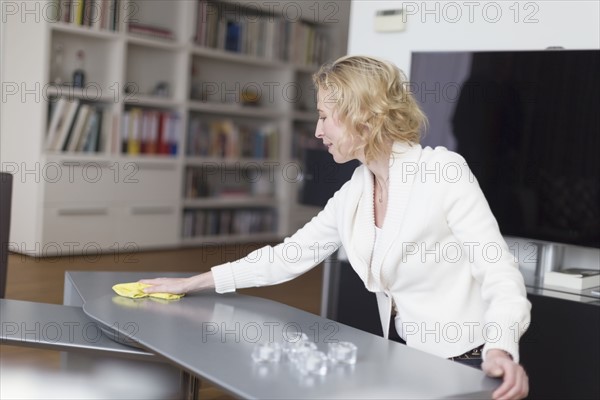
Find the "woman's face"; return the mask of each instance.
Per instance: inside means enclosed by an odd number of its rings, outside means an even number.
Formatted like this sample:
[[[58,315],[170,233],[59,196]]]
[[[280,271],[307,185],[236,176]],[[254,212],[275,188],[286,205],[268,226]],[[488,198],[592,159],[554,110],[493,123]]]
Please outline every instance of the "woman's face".
[[[332,112],[335,104],[335,99],[333,98],[331,90],[319,89],[317,99],[317,110],[319,114],[319,119],[316,127],[315,136],[319,139],[321,139],[336,163],[344,163],[353,159],[350,153],[352,139],[346,134],[346,130],[337,117],[337,113]]]

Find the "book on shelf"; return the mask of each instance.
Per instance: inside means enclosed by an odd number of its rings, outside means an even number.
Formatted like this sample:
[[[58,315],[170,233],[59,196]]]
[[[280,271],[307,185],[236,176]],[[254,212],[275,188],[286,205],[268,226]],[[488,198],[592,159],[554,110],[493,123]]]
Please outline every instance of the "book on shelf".
[[[277,215],[275,209],[262,209],[214,209],[192,210],[185,210],[183,218],[183,236],[186,238],[217,235],[243,235],[261,233],[275,233],[277,228]]]
[[[48,12],[48,16],[51,21],[67,23],[79,26],[88,27],[97,30],[105,30],[118,31],[120,0],[52,0],[52,6],[47,8]]]
[[[167,142],[168,154],[176,155],[178,151],[179,139],[181,128],[181,118],[179,114],[175,113],[171,113],[169,117],[169,129],[167,132]]]
[[[150,110],[143,115],[142,122],[141,142],[141,146],[140,151],[144,154],[156,154],[158,150],[158,133],[159,113],[154,110]]]
[[[600,286],[600,270],[596,270],[575,268],[572,268],[559,271],[553,271],[545,272],[544,277],[544,285],[558,286],[578,290],[582,290]]]
[[[129,111],[130,115],[129,122],[127,140],[127,144],[128,154],[132,155],[136,155],[140,153],[141,142],[142,110],[140,109],[133,109]]]
[[[232,168],[227,166],[217,166],[208,163],[201,166],[188,166],[186,169],[184,193],[186,198],[191,199],[208,199],[249,198],[274,199],[274,183],[266,171],[251,172],[243,170],[243,166],[236,165]]]
[[[168,152],[167,137],[167,133],[170,128],[168,115],[164,113],[160,113],[158,118],[157,131],[156,135],[157,141],[156,145],[157,153],[162,154],[167,154]]]
[[[210,151],[211,155],[222,158],[227,158],[234,157],[237,153],[237,142],[238,132],[232,120],[216,120],[211,123],[210,134],[210,142],[211,146]]]
[[[174,33],[170,30],[166,28],[153,25],[129,22],[128,26],[128,30],[130,33],[152,37],[163,39],[174,40],[175,38]]]
[[[51,108],[49,113],[50,119],[48,131],[46,138],[46,146],[45,146],[47,150],[53,150],[57,146],[58,136],[61,129],[62,125],[65,121],[66,117],[67,109],[70,108],[70,102],[64,98],[60,98],[54,102],[50,102]]]
[[[232,233],[232,226],[231,226],[233,210],[223,210],[220,212],[219,227],[219,234],[226,235],[228,235]]]
[[[123,154],[127,154],[128,150],[129,132],[129,125],[130,113],[126,112],[122,114],[120,124],[121,122],[120,133],[121,131],[120,140],[119,140],[121,144],[120,148],[120,152]]]
[[[235,21],[229,20],[226,22],[227,26],[225,45],[225,50],[236,52],[242,52],[243,50],[241,39],[241,32],[243,21]]]
[[[276,159],[278,154],[279,137],[276,125],[272,124],[254,125],[240,124],[231,119],[218,119],[210,120],[196,116],[190,119],[187,137],[187,156],[210,157],[226,159],[251,158],[262,159]]]
[[[46,142],[46,150],[61,152],[97,152],[103,149],[110,135],[112,114],[94,105],[81,103],[78,99],[69,101],[64,98],[60,98],[52,108]]]
[[[82,139],[87,123],[90,114],[91,108],[88,104],[82,104],[79,106],[79,110],[77,114],[77,118],[73,126],[72,132],[70,133],[68,143],[65,143],[65,147],[63,150],[71,152],[78,151],[79,143],[84,141]]]
[[[320,65],[326,60],[325,36],[316,26],[300,21],[294,22],[275,15],[256,13],[242,7],[235,8],[237,13],[243,12],[249,13],[248,18],[232,17],[233,13],[228,10],[226,4],[222,4],[209,0],[199,0],[197,9],[195,43],[200,46],[238,53],[269,60],[278,60],[290,62],[299,65]]]
[[[60,120],[55,132],[49,132],[49,138],[52,134],[52,140],[47,146],[47,150],[56,151],[61,151],[64,147],[68,140],[70,132],[76,116],[79,105],[79,99],[75,99],[72,101],[67,101],[67,103],[62,111],[62,115],[56,117],[61,119]],[[57,106],[55,113],[60,110]]]
[[[178,114],[174,112],[139,108],[133,108],[123,113],[121,121],[121,153],[132,155],[145,154],[168,155],[176,155],[178,150],[180,126],[180,118]]]
[[[92,109],[86,125],[82,139],[79,143],[77,149],[78,151],[89,152],[97,152],[101,150],[101,137],[109,137],[109,134],[104,132],[107,128],[111,127],[109,125],[105,126],[103,124],[103,113],[97,109]],[[110,113],[106,112],[107,116]]]

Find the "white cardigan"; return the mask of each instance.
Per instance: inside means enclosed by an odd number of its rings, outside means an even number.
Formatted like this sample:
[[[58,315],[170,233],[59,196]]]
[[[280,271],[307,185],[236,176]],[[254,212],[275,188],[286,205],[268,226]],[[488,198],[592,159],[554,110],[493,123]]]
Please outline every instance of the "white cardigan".
[[[324,209],[300,230],[275,247],[267,246],[253,252],[243,259],[212,267],[217,293],[231,292],[238,288],[276,284],[290,280],[315,266],[343,245],[350,263],[369,291],[376,292],[383,330],[387,336],[392,303],[397,309],[396,328],[409,346],[446,358],[456,356],[485,343],[484,353],[493,348],[505,350],[518,362],[519,358],[518,343],[530,320],[530,304],[527,299],[523,278],[499,230],[497,223],[477,182],[462,157],[441,147],[434,149],[396,143],[390,161],[388,208],[376,252],[374,252],[375,230],[373,195],[374,177],[364,165],[357,168],[352,177],[328,202]]]

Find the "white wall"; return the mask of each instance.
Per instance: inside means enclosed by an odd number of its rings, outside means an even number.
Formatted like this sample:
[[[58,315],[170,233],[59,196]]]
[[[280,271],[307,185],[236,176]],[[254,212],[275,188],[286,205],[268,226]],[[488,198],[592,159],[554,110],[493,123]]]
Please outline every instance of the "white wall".
[[[410,75],[410,51],[461,50],[527,50],[544,49],[550,46],[561,46],[567,49],[600,49],[600,2],[595,0],[589,1],[563,1],[557,0],[541,1],[419,1],[374,0],[352,0],[348,54],[360,54],[382,57],[395,63]],[[406,28],[405,32],[379,33],[374,31],[374,18],[376,11],[403,8],[405,12]]]

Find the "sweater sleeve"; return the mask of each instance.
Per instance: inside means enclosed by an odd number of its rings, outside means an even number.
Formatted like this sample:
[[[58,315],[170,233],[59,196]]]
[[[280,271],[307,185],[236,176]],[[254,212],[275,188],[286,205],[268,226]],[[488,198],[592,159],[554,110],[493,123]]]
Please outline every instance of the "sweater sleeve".
[[[517,363],[519,359],[518,341],[527,328],[530,321],[530,303],[527,299],[524,281],[512,254],[500,232],[499,227],[479,186],[464,158],[454,153],[449,153],[449,162],[460,174],[456,176],[448,176],[444,183],[444,196],[443,205],[449,227],[453,234],[465,249],[471,263],[471,271],[475,280],[481,284],[481,295],[487,306],[484,317],[487,342],[484,346],[483,358],[490,349],[500,349],[509,353]]]
[[[216,292],[221,293],[231,292],[241,288],[272,285],[288,281],[302,274],[315,266],[337,250],[341,244],[336,221],[338,208],[349,186],[348,181],[327,203],[323,210],[302,228],[279,244],[275,246],[265,246],[250,253],[244,258],[213,267],[212,269]]]

